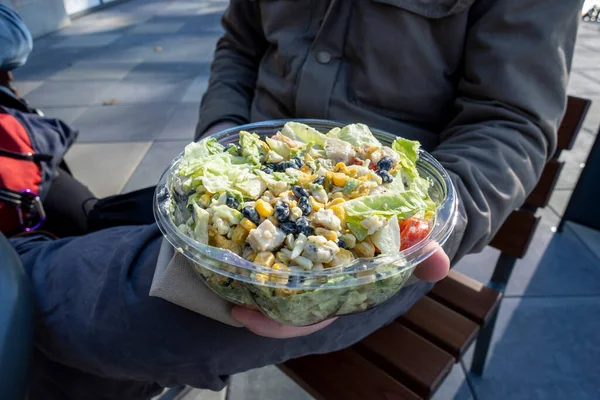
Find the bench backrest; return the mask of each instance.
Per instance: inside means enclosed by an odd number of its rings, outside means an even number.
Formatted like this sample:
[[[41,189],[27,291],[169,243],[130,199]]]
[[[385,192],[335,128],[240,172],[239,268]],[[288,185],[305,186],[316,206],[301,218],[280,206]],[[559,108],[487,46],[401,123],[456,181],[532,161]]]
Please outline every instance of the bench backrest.
[[[557,146],[556,151],[544,169],[538,184],[526,200],[524,205],[510,214],[489,245],[498,249],[504,254],[521,259],[526,253],[539,221],[536,210],[547,206],[559,176],[565,163],[558,160],[562,151],[571,149],[580,130],[591,103],[588,99],[569,96],[566,111],[558,131]]]

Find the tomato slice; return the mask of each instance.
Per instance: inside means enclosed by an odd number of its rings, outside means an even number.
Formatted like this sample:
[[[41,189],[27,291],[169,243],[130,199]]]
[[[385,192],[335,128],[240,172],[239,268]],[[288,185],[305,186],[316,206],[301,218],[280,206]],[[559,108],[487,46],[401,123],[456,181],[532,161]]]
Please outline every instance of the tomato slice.
[[[429,222],[420,218],[415,217],[411,217],[406,219],[400,223],[400,228],[401,246],[400,250],[404,250],[410,247],[415,245],[421,241],[426,238],[430,230],[430,226]]]

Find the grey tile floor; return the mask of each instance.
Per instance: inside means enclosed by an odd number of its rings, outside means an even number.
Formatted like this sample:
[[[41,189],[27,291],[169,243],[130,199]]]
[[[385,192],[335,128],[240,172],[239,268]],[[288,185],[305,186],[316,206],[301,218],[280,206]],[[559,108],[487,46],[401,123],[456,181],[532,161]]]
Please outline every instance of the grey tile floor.
[[[131,0],[75,20],[69,27],[35,41],[35,48],[27,65],[15,73],[18,87],[32,104],[80,129],[80,138],[67,157],[75,175],[100,196],[141,188],[156,182],[169,162],[193,137],[200,99],[207,86],[210,62],[221,29],[219,19],[228,2],[224,0]],[[457,365],[436,395],[436,399],[596,399],[600,398],[599,346],[600,314],[600,232],[569,224],[562,234],[553,233],[594,140],[600,123],[600,24],[582,23],[579,34],[569,89],[570,94],[591,98],[594,103],[573,150],[562,153],[566,164],[549,208],[541,212],[542,221],[528,254],[516,267],[501,308],[487,371],[483,378],[467,377],[469,358]],[[311,398],[273,366],[234,376],[229,391],[230,400],[303,400]],[[484,282],[490,277],[497,252],[488,247],[482,253],[468,256],[456,268]],[[185,396],[186,400],[224,399],[224,393],[196,391]]]

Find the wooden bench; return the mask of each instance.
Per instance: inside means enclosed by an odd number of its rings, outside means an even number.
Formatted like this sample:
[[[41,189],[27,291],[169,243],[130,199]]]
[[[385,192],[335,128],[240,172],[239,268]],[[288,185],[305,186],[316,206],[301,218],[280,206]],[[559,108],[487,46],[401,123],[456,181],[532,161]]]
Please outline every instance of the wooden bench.
[[[312,355],[289,361],[278,367],[294,380],[315,398],[320,400],[385,399],[429,399],[443,382],[455,363],[459,361],[470,346],[477,340],[471,372],[477,375],[482,375],[502,295],[516,261],[525,255],[539,222],[536,210],[547,205],[564,163],[558,160],[561,151],[571,149],[591,103],[585,99],[569,97],[567,109],[558,133],[557,150],[546,166],[539,182],[522,207],[511,214],[502,226],[490,244],[501,252],[488,286],[452,270],[447,278],[436,284],[430,293],[419,301],[405,314],[391,324],[380,329],[352,347],[333,353],[322,355]]]

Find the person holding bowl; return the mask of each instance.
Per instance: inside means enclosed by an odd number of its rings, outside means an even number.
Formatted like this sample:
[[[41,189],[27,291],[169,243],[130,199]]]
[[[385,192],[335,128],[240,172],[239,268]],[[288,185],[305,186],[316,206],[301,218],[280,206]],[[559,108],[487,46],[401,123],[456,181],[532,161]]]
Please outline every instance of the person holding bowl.
[[[196,139],[245,123],[265,120],[313,118],[363,124],[417,141],[447,169],[458,195],[459,207],[455,230],[445,246],[416,268],[415,274],[421,281],[407,286],[386,303],[371,310],[306,327],[284,326],[247,307],[234,307],[232,317],[246,329],[229,326],[148,295],[163,238],[156,225],[114,228],[79,237],[53,241],[36,235],[13,240],[33,283],[39,308],[36,345],[38,365],[34,391],[41,398],[51,398],[53,393],[63,393],[72,398],[113,398],[148,399],[163,387],[182,384],[215,390],[223,388],[229,375],[308,354],[329,352],[348,347],[405,312],[448,272],[451,263],[470,253],[482,251],[510,212],[521,204],[533,188],[556,144],[556,133],[566,105],[566,90],[582,2],[519,0],[442,0],[304,1],[232,0],[223,18],[224,34],[217,45],[208,89],[202,100]]]

